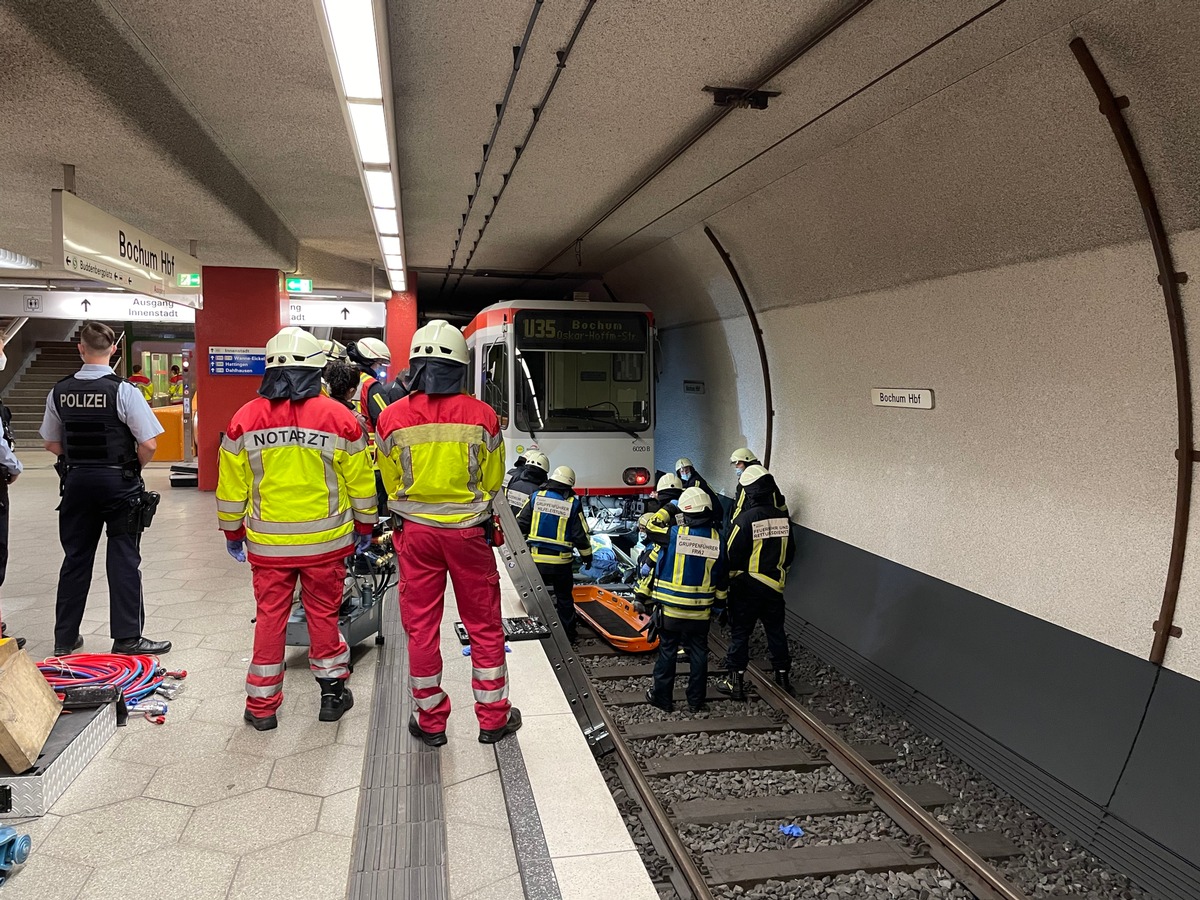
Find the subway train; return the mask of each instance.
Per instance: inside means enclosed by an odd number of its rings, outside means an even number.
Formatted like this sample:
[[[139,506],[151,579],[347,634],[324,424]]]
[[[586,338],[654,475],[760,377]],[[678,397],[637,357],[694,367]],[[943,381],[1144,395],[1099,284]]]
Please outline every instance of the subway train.
[[[641,510],[641,501],[653,489],[656,363],[654,319],[648,307],[637,304],[520,300],[497,303],[482,310],[464,329],[471,356],[469,376],[473,394],[493,407],[499,417],[509,463],[533,447],[547,454],[553,466],[569,465],[577,472],[576,492],[583,498],[595,530],[602,532],[626,531]]]

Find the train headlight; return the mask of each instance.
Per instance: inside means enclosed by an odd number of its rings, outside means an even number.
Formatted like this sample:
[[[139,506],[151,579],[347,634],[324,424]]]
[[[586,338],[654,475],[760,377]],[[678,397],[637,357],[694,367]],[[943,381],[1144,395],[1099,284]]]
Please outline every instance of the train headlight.
[[[623,475],[623,480],[626,485],[633,486],[643,486],[648,484],[650,480],[650,474],[647,468],[641,467],[631,467],[624,470]]]

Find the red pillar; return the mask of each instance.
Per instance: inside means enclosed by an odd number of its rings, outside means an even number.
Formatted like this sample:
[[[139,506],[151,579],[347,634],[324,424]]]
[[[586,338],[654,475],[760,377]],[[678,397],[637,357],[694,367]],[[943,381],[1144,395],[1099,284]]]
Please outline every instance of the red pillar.
[[[218,477],[218,450],[221,436],[235,412],[254,397],[261,382],[261,376],[215,375],[209,373],[209,351],[211,347],[265,347],[267,341],[289,322],[289,300],[279,270],[205,266],[202,271],[203,307],[196,315],[196,389],[194,403],[198,401],[198,488],[205,491],[215,491]]]
[[[394,375],[407,367],[412,337],[417,327],[417,302],[415,289],[402,292],[393,292],[390,299],[386,302],[386,343],[392,355],[392,363],[388,371]]]

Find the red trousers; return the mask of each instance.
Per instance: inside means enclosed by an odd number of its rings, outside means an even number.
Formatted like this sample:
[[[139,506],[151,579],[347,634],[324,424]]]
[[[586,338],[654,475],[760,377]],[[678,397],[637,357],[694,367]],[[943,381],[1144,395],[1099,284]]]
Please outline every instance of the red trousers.
[[[509,708],[505,640],[501,621],[499,577],[493,552],[481,528],[458,529],[436,528],[406,520],[394,539],[399,567],[399,599],[402,623],[408,639],[410,682],[420,728],[428,732],[444,732],[451,707],[450,699],[441,686],[442,662],[440,643],[447,572],[453,584],[458,613],[471,637],[472,682],[476,713],[481,729],[493,730],[507,724]]]
[[[253,654],[247,677],[247,711],[260,718],[275,714],[282,702],[286,629],[298,578],[301,586],[301,601],[305,611],[310,641],[309,662],[314,676],[319,679],[349,679],[349,648],[339,631],[338,614],[342,602],[346,568],[344,558],[314,565],[280,568],[251,566],[257,613]]]

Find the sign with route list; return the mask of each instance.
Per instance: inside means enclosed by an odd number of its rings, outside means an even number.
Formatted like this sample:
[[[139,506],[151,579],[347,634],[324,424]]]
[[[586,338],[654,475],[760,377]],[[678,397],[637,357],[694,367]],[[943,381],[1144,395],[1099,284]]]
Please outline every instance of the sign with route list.
[[[209,363],[209,373],[213,375],[253,375],[262,376],[265,372],[265,347],[220,347],[214,346],[209,349],[208,357]]]

